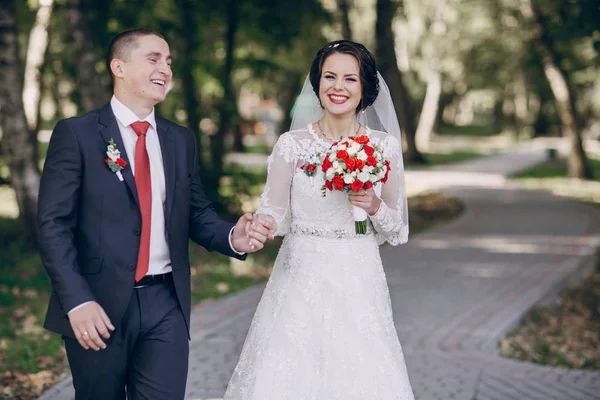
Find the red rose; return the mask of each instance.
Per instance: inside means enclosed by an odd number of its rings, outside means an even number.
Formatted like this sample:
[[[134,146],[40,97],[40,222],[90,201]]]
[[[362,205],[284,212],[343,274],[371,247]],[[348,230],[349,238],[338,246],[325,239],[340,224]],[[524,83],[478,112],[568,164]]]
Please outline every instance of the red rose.
[[[325,158],[322,164],[322,171],[325,172],[332,166],[332,162],[330,161],[328,157],[325,157]]]
[[[355,180],[350,186],[351,189],[355,192],[359,191],[363,186],[363,183],[359,180]]]
[[[349,155],[346,150],[341,150],[337,152],[336,157],[336,158],[346,160],[349,156]]]
[[[386,172],[384,176],[381,181],[382,183],[386,183],[388,179],[388,172],[390,171]]]
[[[364,183],[363,188],[366,190],[371,188],[372,186],[373,188],[373,183],[370,181],[366,181],[368,182]]]
[[[384,163],[386,168],[386,172],[384,176],[381,181],[384,183],[388,180],[389,171],[391,170],[390,166],[388,161],[386,160]]]
[[[120,158],[117,158],[116,162],[120,167],[124,168],[127,164],[124,159]]]
[[[306,168],[306,172],[312,172],[316,171],[316,165],[312,164],[309,164]]]
[[[356,168],[356,161],[358,161],[354,158],[349,158],[345,160],[346,166],[350,171],[354,171]]]
[[[108,158],[105,160],[106,164],[109,164],[111,160],[111,158]]]
[[[367,155],[367,156],[371,156],[373,155],[375,150],[371,146],[367,145],[364,145],[362,149]]]
[[[361,135],[356,138],[355,141],[356,142],[360,144],[364,144],[369,143],[369,137],[366,135]]]
[[[332,191],[333,189],[332,182],[328,180],[325,180],[325,186],[328,190]]]
[[[338,175],[333,178],[332,182],[335,187],[338,191],[342,191],[344,186],[344,181],[343,177]]]
[[[363,160],[357,159],[356,164],[356,169],[358,170],[362,170],[364,168],[365,164],[365,162]]]
[[[368,156],[366,163],[368,166],[375,167],[377,166],[377,160],[372,156]]]

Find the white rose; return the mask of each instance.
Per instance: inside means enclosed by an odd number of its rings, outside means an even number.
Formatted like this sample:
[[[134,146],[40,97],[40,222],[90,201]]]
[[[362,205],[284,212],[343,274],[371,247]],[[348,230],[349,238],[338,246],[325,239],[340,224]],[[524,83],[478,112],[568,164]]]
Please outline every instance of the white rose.
[[[335,160],[334,162],[333,160],[332,166],[334,169],[338,169],[340,166],[340,165],[339,161]]]
[[[365,150],[362,150],[357,154],[357,158],[361,160],[366,161],[368,157],[368,155],[363,151]]]
[[[333,168],[331,168],[327,170],[326,175],[326,179],[328,180],[332,180],[335,175],[335,170],[334,172]]]
[[[333,153],[328,156],[330,157],[328,157],[330,162],[334,162],[335,158],[336,160],[335,153]]]
[[[352,154],[354,154],[359,153],[361,145],[355,142],[349,147],[349,153],[351,150]]]
[[[371,174],[369,180],[374,183],[380,180],[380,179],[377,175],[373,174],[372,176]]]
[[[344,177],[344,182],[347,184],[352,184],[354,182],[355,178],[350,174]]]
[[[365,172],[360,172],[357,177],[357,179],[364,183],[370,180],[370,174]]]
[[[365,166],[363,169],[363,171],[369,174],[373,173],[374,167],[366,165]]]

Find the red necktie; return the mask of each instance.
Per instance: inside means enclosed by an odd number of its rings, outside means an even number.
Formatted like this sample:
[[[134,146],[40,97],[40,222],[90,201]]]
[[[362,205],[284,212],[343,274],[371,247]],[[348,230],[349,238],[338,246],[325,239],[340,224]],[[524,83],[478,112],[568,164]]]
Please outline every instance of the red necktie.
[[[151,180],[150,163],[146,145],[146,134],[150,124],[145,121],[137,121],[130,125],[138,136],[135,149],[135,180],[142,219],[142,226],[138,256],[135,279],[136,283],[147,274],[149,265],[150,240],[151,220],[152,203]]]

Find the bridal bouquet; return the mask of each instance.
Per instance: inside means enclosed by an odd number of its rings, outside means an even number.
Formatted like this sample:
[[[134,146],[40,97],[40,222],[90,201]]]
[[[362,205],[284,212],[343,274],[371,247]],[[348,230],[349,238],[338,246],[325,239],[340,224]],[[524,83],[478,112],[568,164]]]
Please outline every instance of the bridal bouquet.
[[[385,160],[379,147],[371,142],[367,134],[356,137],[349,137],[333,143],[326,153],[321,165],[325,181],[321,189],[324,197],[327,190],[332,191],[357,192],[362,189],[369,189],[378,182],[386,183],[390,167],[389,162]],[[353,205],[353,211],[356,233],[365,235],[367,228],[367,211]]]

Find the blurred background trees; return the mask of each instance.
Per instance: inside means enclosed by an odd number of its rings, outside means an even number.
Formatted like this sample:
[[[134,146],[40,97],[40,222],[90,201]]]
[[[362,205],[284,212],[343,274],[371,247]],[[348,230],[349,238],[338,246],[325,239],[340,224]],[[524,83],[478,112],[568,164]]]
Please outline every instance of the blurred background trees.
[[[8,0],[0,2],[0,118],[1,128],[0,183],[14,190],[23,227],[29,240],[33,241],[37,192],[41,163],[49,134],[58,119],[78,115],[107,103],[111,95],[110,81],[103,55],[112,36],[123,29],[144,26],[159,30],[169,42],[174,58],[174,83],[167,99],[157,107],[160,114],[187,126],[195,133],[200,151],[203,176],[208,193],[217,204],[227,203],[219,192],[228,153],[254,151],[257,143],[271,144],[289,125],[295,101],[316,51],[328,41],[347,37],[364,43],[376,54],[381,72],[390,87],[405,140],[406,163],[427,163],[426,149],[435,135],[472,130],[489,135],[507,135],[519,141],[542,136],[567,138],[569,145],[569,172],[572,177],[591,178],[591,174],[584,150],[584,140],[600,138],[600,9],[596,0],[306,0],[298,2],[283,0],[159,0],[155,1],[129,0]]]

